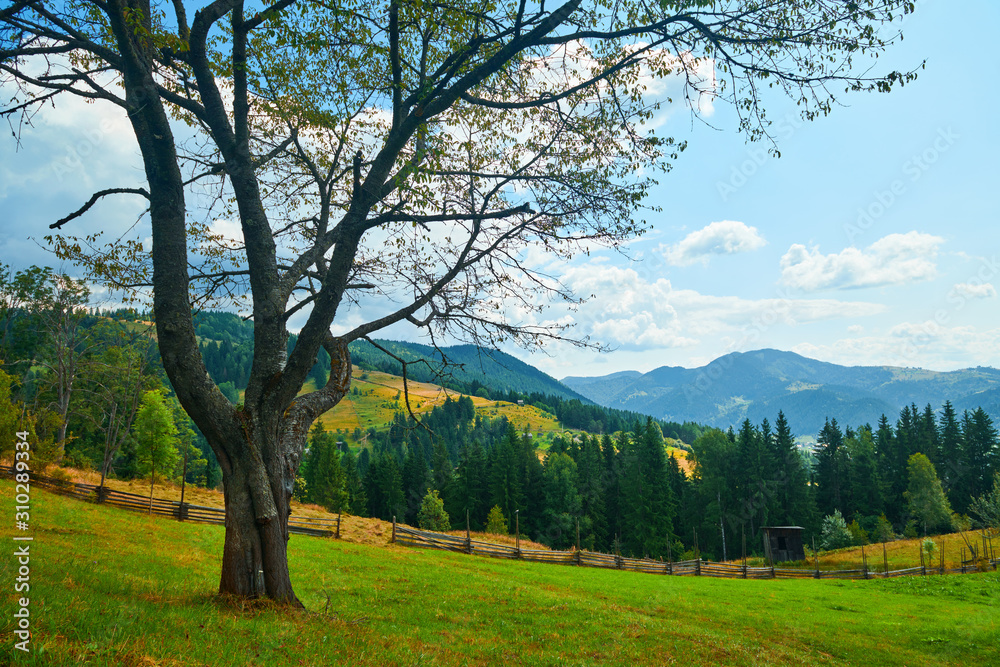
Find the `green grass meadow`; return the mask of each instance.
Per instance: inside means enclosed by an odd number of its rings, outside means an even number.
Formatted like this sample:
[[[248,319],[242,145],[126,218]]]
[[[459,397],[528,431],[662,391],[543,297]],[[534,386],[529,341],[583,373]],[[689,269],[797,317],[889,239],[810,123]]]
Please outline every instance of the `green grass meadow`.
[[[593,665],[731,664],[1000,665],[1000,577],[997,573],[869,581],[799,580],[753,581],[663,576],[498,560],[395,546],[371,546],[293,535],[290,546],[293,581],[308,612],[280,609],[266,603],[240,603],[216,597],[223,533],[222,527],[177,523],[36,492],[31,498],[31,654],[14,650],[13,619],[15,604],[12,529],[0,530],[7,545],[0,560],[3,583],[0,664],[51,665],[474,665],[498,664]],[[13,483],[1,481],[0,494],[13,524]]]

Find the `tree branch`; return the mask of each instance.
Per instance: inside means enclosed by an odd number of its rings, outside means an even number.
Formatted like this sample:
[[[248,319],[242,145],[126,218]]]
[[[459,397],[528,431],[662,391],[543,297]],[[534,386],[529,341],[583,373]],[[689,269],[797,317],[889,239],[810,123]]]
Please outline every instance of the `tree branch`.
[[[90,199],[80,209],[56,222],[49,225],[49,229],[59,229],[65,224],[83,215],[99,200],[106,196],[117,194],[132,194],[141,195],[147,199],[151,198],[149,192],[142,188],[113,188],[95,192]]]

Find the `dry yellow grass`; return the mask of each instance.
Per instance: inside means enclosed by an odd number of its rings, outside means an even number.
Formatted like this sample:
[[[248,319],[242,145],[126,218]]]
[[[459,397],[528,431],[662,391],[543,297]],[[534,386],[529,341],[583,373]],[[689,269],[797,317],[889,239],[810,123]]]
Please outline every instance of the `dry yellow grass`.
[[[380,428],[391,422],[396,413],[407,411],[402,377],[375,371],[364,371],[354,366],[352,380],[352,390],[338,405],[320,417],[320,422],[327,431],[343,430],[349,432],[357,428],[366,430],[370,427]],[[527,429],[540,436],[562,431],[555,417],[532,406],[521,406],[508,402],[491,400],[473,396],[471,399],[478,415],[493,418],[505,416],[521,430]],[[456,400],[461,394],[430,383],[407,381],[410,410],[416,415],[421,415],[444,403],[449,398]],[[309,391],[314,388],[310,383],[302,391]]]
[[[913,539],[904,539],[886,543],[884,556],[882,543],[867,545],[863,548],[870,569],[883,570],[884,557],[888,562],[890,571],[921,566],[920,550],[924,537]],[[939,565],[939,558],[943,553],[945,568],[960,568],[964,548],[966,560],[971,558],[968,543],[981,550],[982,539],[979,531],[966,531],[968,532],[929,536],[936,545],[933,567]],[[824,569],[855,569],[863,566],[862,547],[854,547],[819,554],[819,566]],[[994,535],[993,542],[995,550],[1000,551],[1000,539]],[[926,564],[931,567],[931,563]]]
[[[518,543],[516,535],[507,535],[501,534],[470,531],[469,535],[472,540],[474,540],[512,547],[516,547]],[[520,549],[551,550],[548,546],[542,544],[528,539],[522,535],[520,539]],[[447,533],[457,537],[466,538],[466,531],[462,530],[450,531]]]
[[[675,458],[678,462],[680,468],[689,476],[692,474],[693,466],[688,457],[688,452],[682,449],[669,446],[667,448],[667,455]]]

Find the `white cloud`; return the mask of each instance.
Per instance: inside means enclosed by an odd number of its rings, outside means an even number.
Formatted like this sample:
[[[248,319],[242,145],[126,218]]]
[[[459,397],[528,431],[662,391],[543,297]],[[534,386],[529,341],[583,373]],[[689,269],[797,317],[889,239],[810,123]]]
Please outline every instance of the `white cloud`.
[[[793,244],[781,259],[782,283],[794,288],[810,291],[825,289],[845,289],[900,284],[936,277],[936,259],[938,248],[945,240],[940,237],[914,231],[904,234],[893,234],[880,239],[862,251],[852,246],[836,254],[822,255],[817,246],[809,249],[800,244]]]
[[[980,298],[992,298],[997,296],[997,292],[994,286],[990,283],[959,283],[954,286],[952,290],[954,295],[971,299]]]
[[[1000,361],[1000,328],[981,330],[971,326],[945,327],[932,320],[921,322],[904,322],[893,327],[884,334],[841,340],[821,345],[806,343],[795,346],[792,350],[804,356],[847,365],[888,365],[906,367],[920,367],[939,370],[950,370],[981,365],[997,365]]]
[[[669,263],[679,266],[689,265],[699,261],[706,264],[712,255],[732,254],[757,250],[767,244],[756,228],[739,221],[724,220],[711,223],[705,227],[689,234],[678,243],[670,246],[662,245],[658,248]]]
[[[843,318],[855,318],[878,314],[885,310],[884,305],[864,302],[847,302],[828,299],[796,299],[779,297],[753,300],[730,296],[705,295],[693,290],[677,289],[666,279],[646,280],[634,269],[611,266],[601,262],[594,261],[570,269],[563,275],[563,282],[578,295],[588,300],[574,314],[573,320],[577,326],[573,336],[590,336],[597,342],[633,349],[659,349],[696,346],[706,340],[728,339],[733,349],[753,348],[770,328]]]

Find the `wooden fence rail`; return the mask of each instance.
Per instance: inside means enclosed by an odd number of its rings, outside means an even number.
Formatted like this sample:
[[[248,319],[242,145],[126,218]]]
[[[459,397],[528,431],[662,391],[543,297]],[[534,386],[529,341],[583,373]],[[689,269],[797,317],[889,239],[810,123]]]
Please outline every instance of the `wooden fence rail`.
[[[679,576],[702,576],[724,578],[763,579],[868,579],[933,574],[978,572],[977,566],[967,565],[957,568],[931,567],[916,567],[893,571],[879,571],[867,568],[843,570],[825,570],[802,568],[756,567],[727,563],[718,563],[699,559],[675,562],[666,562],[658,560],[629,558],[618,555],[586,551],[551,551],[523,549],[440,533],[420,530],[394,522],[393,529],[394,541],[401,545],[447,550],[462,553],[537,562],[614,569]],[[1000,559],[986,561],[995,571],[1000,564]]]
[[[670,562],[659,560],[627,558],[620,555],[586,551],[555,551],[519,548],[440,533],[419,530],[393,522],[393,541],[402,545],[422,547],[500,558],[671,575],[753,579],[805,578],[866,579],[935,574],[962,574],[979,571],[978,563],[983,562],[996,571],[1000,565],[1000,558],[963,562],[962,567],[948,568],[931,565],[888,571],[881,571],[867,568],[847,570],[825,570],[801,568],[755,567],[743,565],[697,560]],[[158,515],[184,521],[225,525],[225,509],[148,497],[89,484],[56,479],[30,472],[30,484],[54,493],[89,502],[106,504],[132,511]],[[288,523],[290,533],[322,537],[339,535],[339,520],[292,516]],[[0,465],[0,474],[14,478],[14,467]]]
[[[30,472],[30,483],[34,486],[58,494],[89,502],[106,504],[132,511],[169,517],[177,520],[220,525],[225,525],[225,509],[154,498],[150,501],[149,497],[88,484],[56,479],[32,472]],[[291,516],[288,521],[289,533],[323,537],[335,535],[338,523],[337,519],[326,519]],[[11,478],[16,474],[12,466],[0,466],[0,473]]]

